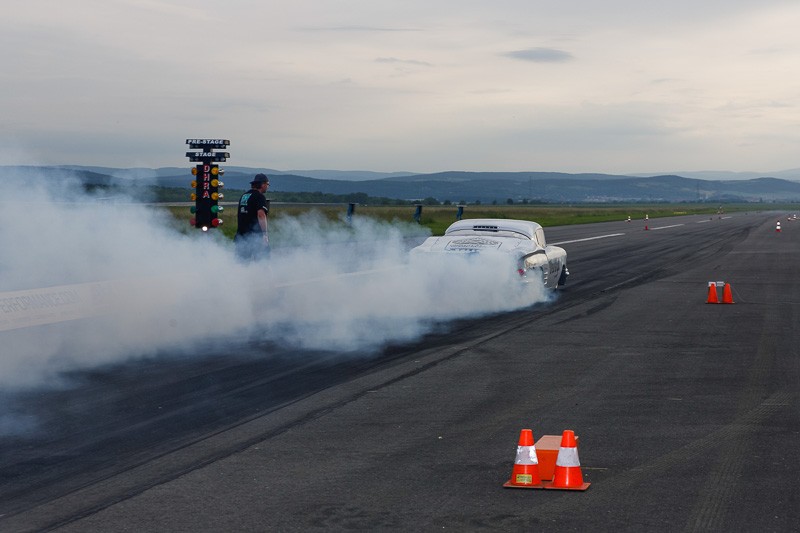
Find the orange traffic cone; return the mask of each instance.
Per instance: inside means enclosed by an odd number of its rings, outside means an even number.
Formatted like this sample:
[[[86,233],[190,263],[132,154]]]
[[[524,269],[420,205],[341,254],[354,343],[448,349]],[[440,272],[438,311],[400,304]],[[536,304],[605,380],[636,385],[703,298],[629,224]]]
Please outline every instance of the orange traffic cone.
[[[732,296],[732,291],[731,286],[728,282],[724,285],[723,294],[723,298],[722,303],[727,304],[733,304],[734,302]]]
[[[709,285],[707,303],[710,304],[719,304],[718,293],[716,283],[710,281]]]
[[[538,460],[536,454],[533,436],[531,429],[523,429],[520,434],[515,461],[510,480],[502,486],[512,488],[535,488],[539,489],[543,488],[538,467]]]
[[[570,430],[565,430],[562,435],[562,440],[556,462],[553,481],[549,482],[543,486],[547,489],[576,490],[585,490],[591,485],[588,482],[584,483],[580,466],[576,441],[574,431]]]

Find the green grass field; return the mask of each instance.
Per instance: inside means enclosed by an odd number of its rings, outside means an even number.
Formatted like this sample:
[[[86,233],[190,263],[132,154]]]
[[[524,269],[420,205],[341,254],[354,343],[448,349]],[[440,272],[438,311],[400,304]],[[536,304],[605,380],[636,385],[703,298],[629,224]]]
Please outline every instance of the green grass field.
[[[543,227],[625,220],[630,216],[634,220],[642,220],[646,216],[652,219],[661,217],[704,214],[713,215],[718,213],[720,204],[633,204],[629,205],[572,205],[568,206],[546,205],[468,205],[464,207],[463,218],[497,218],[531,220],[540,223]],[[314,210],[333,222],[340,221],[346,215],[347,205],[273,204],[270,215],[270,224],[279,225],[282,217],[297,217]],[[368,217],[387,222],[398,221],[413,223],[415,206],[356,206],[355,217]],[[430,229],[433,235],[441,235],[449,225],[456,220],[457,206],[423,206],[420,224]],[[784,211],[793,213],[799,210],[797,204],[724,204],[723,213],[763,211]],[[220,229],[225,236],[232,238],[236,230],[236,205],[226,205],[222,217],[224,222]],[[191,230],[189,207],[168,207],[170,212],[176,220],[176,227]]]

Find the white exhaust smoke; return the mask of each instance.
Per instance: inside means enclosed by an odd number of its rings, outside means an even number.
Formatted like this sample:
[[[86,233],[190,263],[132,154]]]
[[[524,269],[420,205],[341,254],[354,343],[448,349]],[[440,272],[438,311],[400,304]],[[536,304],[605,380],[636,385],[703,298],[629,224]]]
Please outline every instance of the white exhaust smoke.
[[[41,385],[55,385],[63,373],[132,358],[147,357],[157,352],[204,353],[203,344],[248,340],[264,340],[291,347],[361,353],[421,337],[442,320],[474,316],[525,307],[548,298],[547,291],[533,283],[522,291],[514,268],[491,260],[413,264],[408,261],[408,238],[425,236],[418,225],[400,222],[385,223],[355,216],[351,223],[332,223],[315,214],[271,221],[272,258],[245,265],[236,260],[232,243],[218,234],[179,233],[168,215],[132,202],[103,200],[73,191],[82,190],[78,182],[42,178],[36,181],[8,179],[0,219],[0,293],[22,294],[34,289],[83,286],[95,291],[96,316],[35,326],[0,330],[0,390]],[[8,300],[17,312],[33,300]],[[0,431],[10,421],[0,418]]]

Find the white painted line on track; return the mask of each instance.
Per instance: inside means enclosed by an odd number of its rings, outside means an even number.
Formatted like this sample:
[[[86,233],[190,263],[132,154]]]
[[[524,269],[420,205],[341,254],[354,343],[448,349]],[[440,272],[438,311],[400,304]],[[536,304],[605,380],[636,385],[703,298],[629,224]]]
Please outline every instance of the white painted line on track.
[[[555,243],[549,243],[551,244],[559,246],[559,245],[575,243],[588,241],[600,239],[614,237],[625,235],[625,233],[614,233],[616,234],[611,234],[592,237],[573,240],[557,242]]]
[[[708,223],[712,221],[710,220],[701,220],[699,221],[695,222],[697,223]]]
[[[672,228],[682,226],[686,224],[674,224],[676,225],[673,225],[658,227],[651,228],[649,229],[653,231],[658,230]]]

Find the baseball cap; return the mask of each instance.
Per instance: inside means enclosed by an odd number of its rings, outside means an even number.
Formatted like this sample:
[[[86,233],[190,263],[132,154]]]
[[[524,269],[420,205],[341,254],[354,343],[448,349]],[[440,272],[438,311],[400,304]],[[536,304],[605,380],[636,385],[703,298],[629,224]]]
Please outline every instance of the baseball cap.
[[[255,175],[254,179],[249,183],[252,185],[260,185],[264,183],[268,183],[269,181],[268,177],[264,174],[260,173]]]

